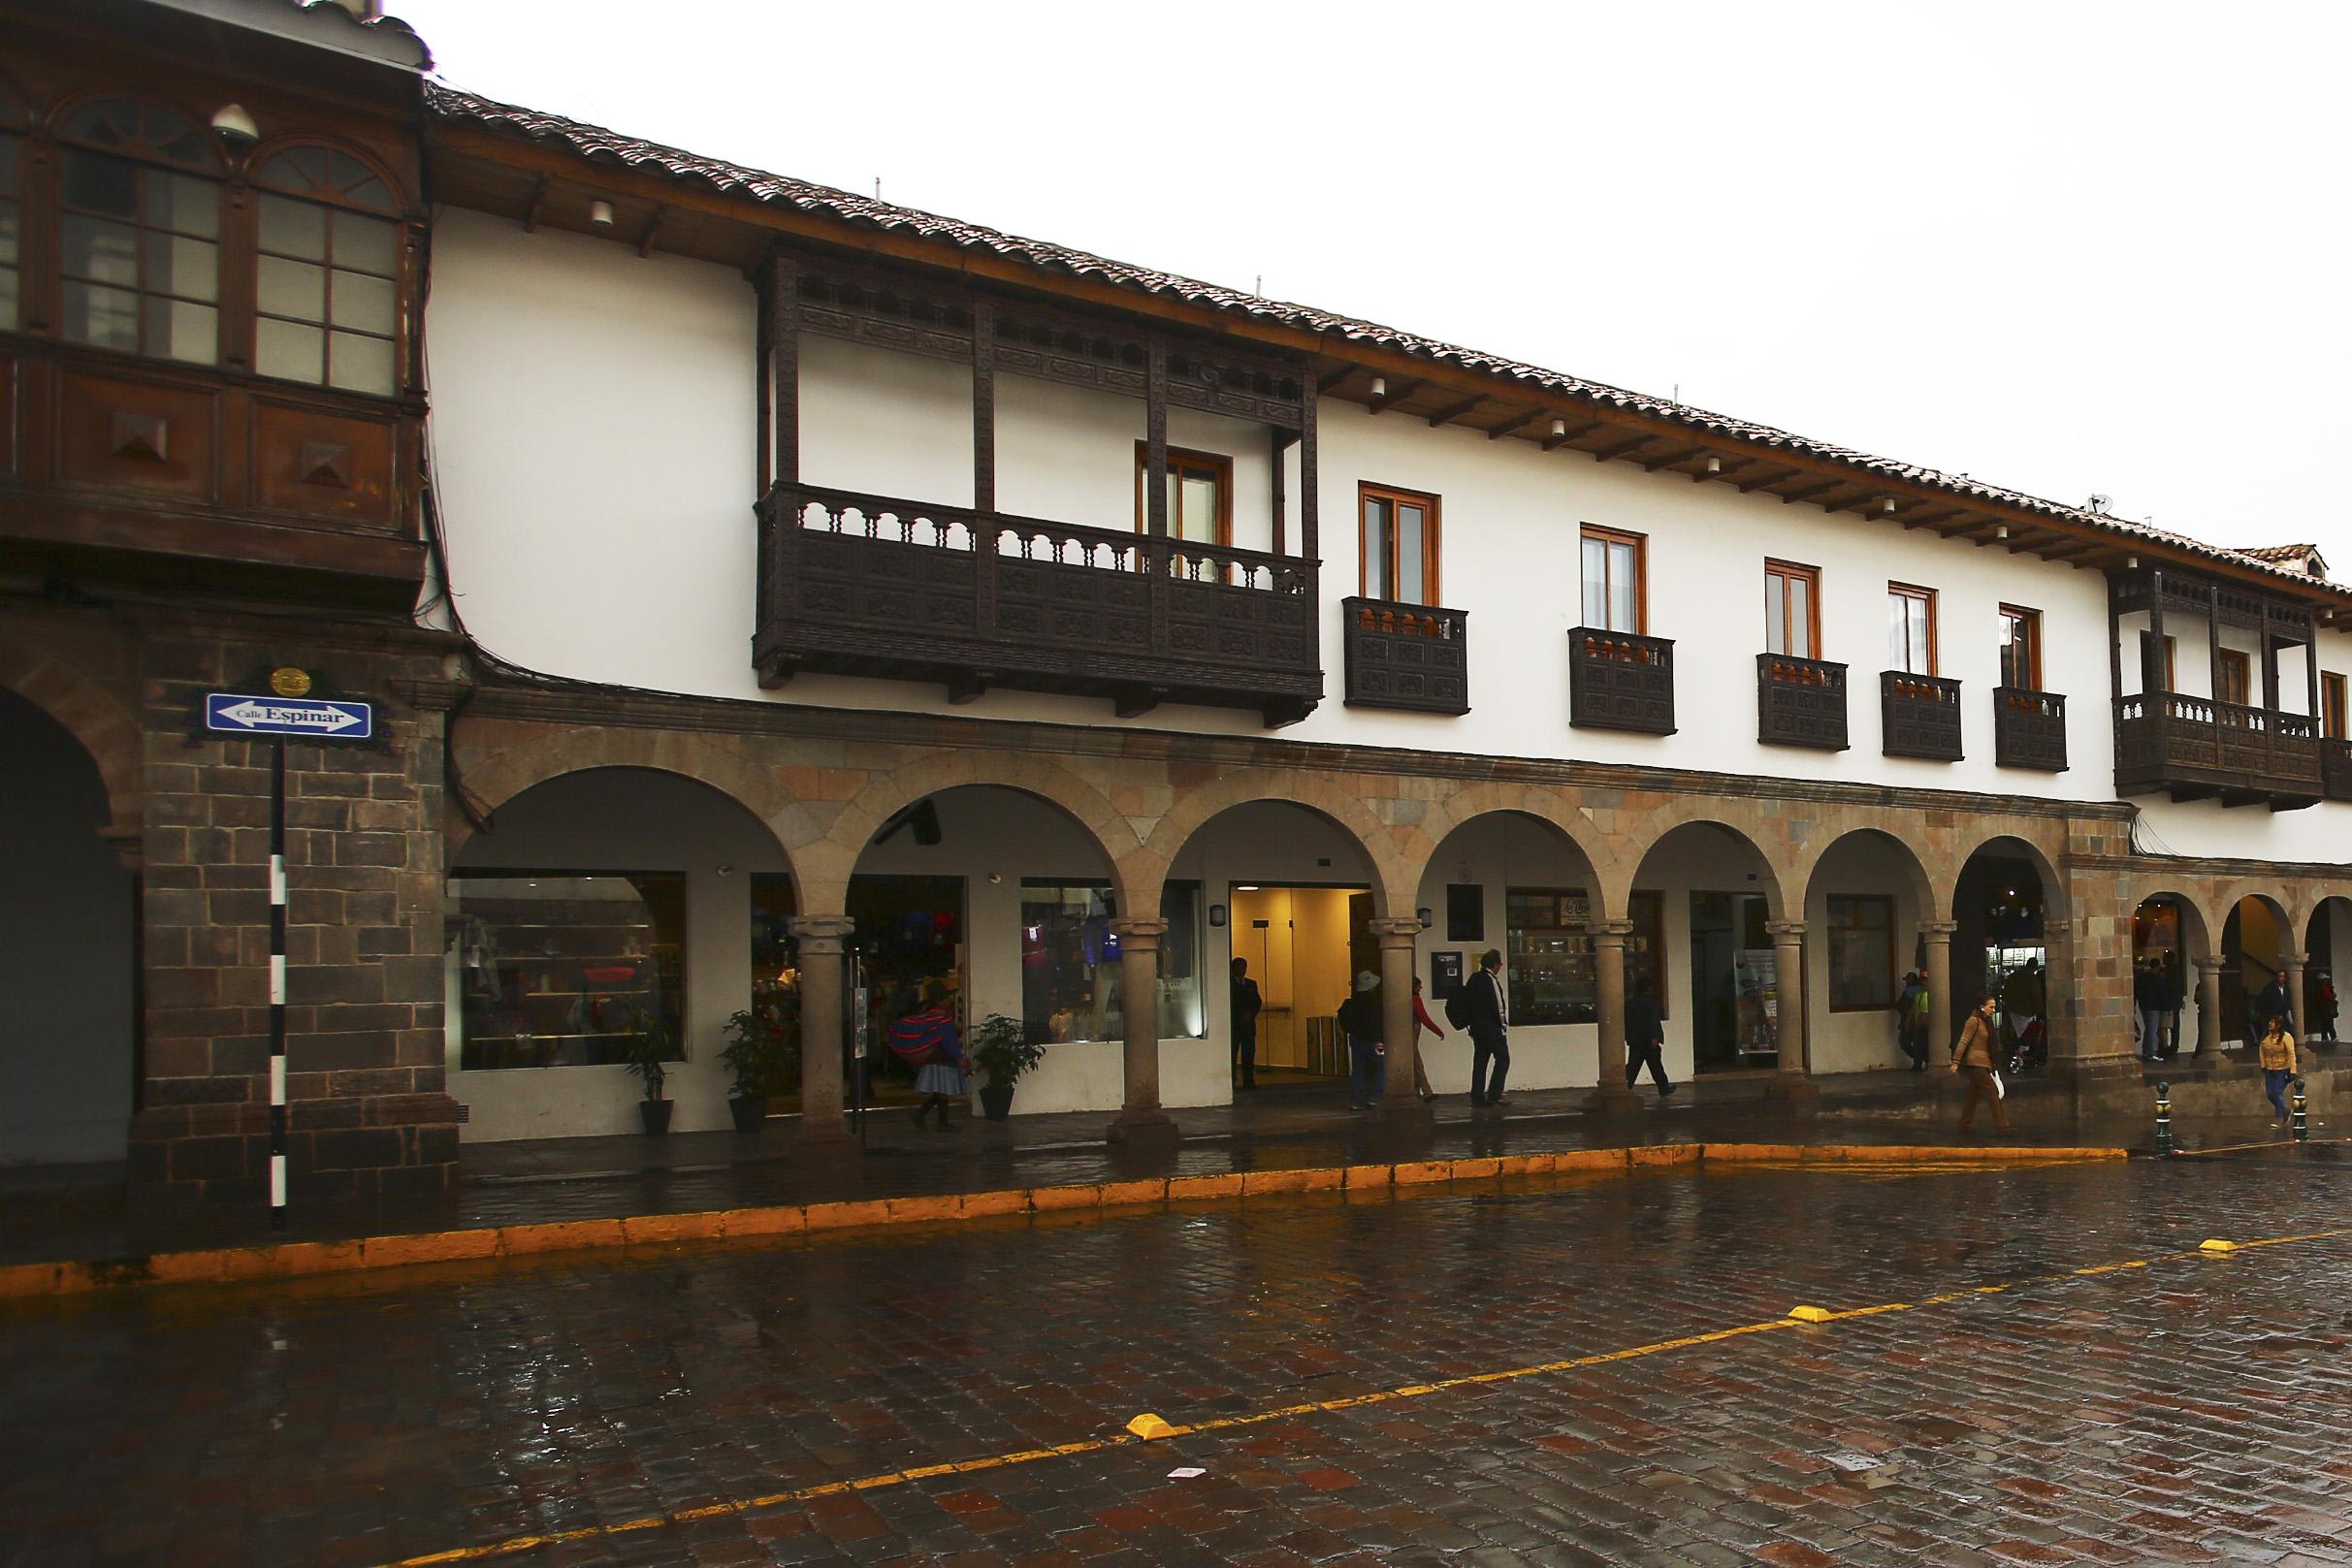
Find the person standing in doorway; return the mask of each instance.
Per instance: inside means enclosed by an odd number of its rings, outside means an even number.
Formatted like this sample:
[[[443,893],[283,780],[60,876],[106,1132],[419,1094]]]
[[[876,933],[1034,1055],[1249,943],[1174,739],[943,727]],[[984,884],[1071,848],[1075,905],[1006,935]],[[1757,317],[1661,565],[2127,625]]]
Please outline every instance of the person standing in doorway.
[[[1367,970],[1356,976],[1354,994],[1339,1006],[1337,1021],[1346,1038],[1351,1057],[1351,1108],[1362,1112],[1377,1102],[1384,1092],[1385,1068],[1380,1003],[1373,994],[1380,982],[1377,976]]]
[[[1906,973],[1903,987],[1896,1001],[1896,1042],[1911,1064],[1910,1072],[1924,1071],[1928,1057],[1926,1010],[1924,977],[1915,971]]]
[[[2180,1033],[2186,994],[2187,960],[2177,953],[2163,962],[2160,972],[2163,1002],[2166,1010],[2164,1042],[2161,1054],[2166,1061],[2177,1057],[2180,1045]]]
[[[1423,1033],[1439,1040],[1445,1039],[1445,1032],[1429,1013],[1424,1003],[1422,980],[1417,975],[1413,980],[1412,995],[1415,1037],[1414,1069],[1416,1093],[1425,1103],[1434,1099],[1434,1091],[1430,1083],[1420,1043]]]
[[[2284,1092],[2296,1073],[2298,1065],[2295,1040],[2285,1016],[2274,1013],[2270,1017],[2259,1044],[2265,1095],[2274,1112],[2273,1128],[2283,1127],[2291,1116]]]
[[[2010,976],[2002,990],[2001,1005],[2007,1016],[2010,1039],[2014,1046],[2022,1046],[2026,1040],[2030,1025],[2042,1015],[2045,1003],[2046,990],[2038,960],[2029,958],[2024,966]]]
[[[1980,1102],[1989,1103],[1997,1131],[2010,1132],[2012,1128],[1996,1074],[1999,1061],[1995,997],[1987,993],[1971,1014],[1952,1052],[1952,1072],[1966,1075],[1967,1091],[1958,1125],[1959,1133],[1969,1133]]]
[[[2331,1045],[2336,1042],[2336,1027],[2339,1002],[2329,972],[2323,969],[2315,973],[2312,1015],[2307,1035],[2309,1040],[2323,1040]]]
[[[2134,1001],[2141,1022],[2140,1057],[2144,1062],[2153,1063],[2162,1060],[2167,1024],[2167,985],[2154,959],[2145,959],[2137,967],[2134,978]]]
[[[1625,1006],[1625,1032],[1627,1051],[1626,1085],[1630,1090],[1645,1067],[1649,1070],[1661,1101],[1675,1093],[1676,1086],[1669,1080],[1662,1062],[1662,1010],[1656,996],[1653,978],[1646,975],[1637,979],[1634,996]]]
[[[1481,957],[1479,970],[1466,984],[1469,1021],[1466,1027],[1473,1044],[1473,1066],[1470,1094],[1473,1106],[1498,1106],[1505,1104],[1504,1086],[1510,1063],[1508,1043],[1508,1003],[1501,976],[1502,957],[1498,949],[1488,949]]]
[[[1248,976],[1246,960],[1236,956],[1231,963],[1231,1003],[1230,1019],[1235,1066],[1239,1074],[1239,1087],[1243,1090],[1254,1090],[1255,1050],[1257,1022],[1264,1006],[1259,984]]]
[[[2251,1010],[2252,1037],[2257,1040],[2266,1033],[2269,1021],[2281,1018],[2291,1020],[2294,1015],[2294,1005],[2286,972],[2283,968],[2276,971]]]

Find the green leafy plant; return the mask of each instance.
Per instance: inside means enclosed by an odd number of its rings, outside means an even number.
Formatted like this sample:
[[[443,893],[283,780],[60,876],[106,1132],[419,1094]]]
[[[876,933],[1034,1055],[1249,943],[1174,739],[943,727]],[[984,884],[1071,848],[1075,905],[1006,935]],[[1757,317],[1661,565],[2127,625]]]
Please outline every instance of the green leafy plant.
[[[732,1098],[749,1100],[769,1098],[786,1087],[797,1053],[784,1027],[745,1009],[731,1014],[725,1027],[728,1043],[720,1054],[720,1060],[733,1075]]]
[[[664,1024],[649,1021],[629,1036],[622,1058],[628,1072],[639,1078],[644,1086],[644,1100],[650,1103],[663,1100],[668,1065],[675,1055],[671,1035]]]
[[[991,1087],[1011,1087],[1023,1074],[1035,1069],[1044,1058],[1045,1046],[1030,1040],[1022,1023],[1000,1013],[991,1013],[976,1027],[968,1043],[970,1059]]]

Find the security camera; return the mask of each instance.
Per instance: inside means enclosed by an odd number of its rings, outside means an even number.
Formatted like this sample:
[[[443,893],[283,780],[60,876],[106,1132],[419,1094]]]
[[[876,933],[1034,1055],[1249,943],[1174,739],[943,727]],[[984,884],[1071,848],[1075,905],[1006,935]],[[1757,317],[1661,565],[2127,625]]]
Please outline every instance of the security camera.
[[[221,107],[210,118],[211,130],[226,143],[238,147],[249,146],[259,140],[260,131],[249,112],[241,104],[231,103]]]

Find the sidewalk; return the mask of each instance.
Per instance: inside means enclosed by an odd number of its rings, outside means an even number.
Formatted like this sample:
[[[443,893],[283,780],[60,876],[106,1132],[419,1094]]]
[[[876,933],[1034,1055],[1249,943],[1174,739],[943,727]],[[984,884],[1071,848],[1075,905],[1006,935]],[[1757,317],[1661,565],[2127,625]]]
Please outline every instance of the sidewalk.
[[[863,1202],[1165,1178],[1495,1158],[1693,1142],[1943,1145],[1961,1142],[1932,1075],[1877,1073],[1823,1080],[1822,1114],[1798,1118],[1766,1104],[1757,1080],[1687,1086],[1673,1100],[1620,1118],[1585,1114],[1585,1089],[1514,1094],[1506,1110],[1474,1113],[1463,1098],[1439,1099],[1431,1123],[1397,1125],[1346,1109],[1344,1086],[1290,1088],[1244,1097],[1238,1104],[1175,1112],[1185,1140],[1172,1155],[1139,1156],[1105,1144],[1108,1112],[963,1121],[952,1134],[916,1128],[904,1109],[873,1115],[862,1147],[813,1158],[795,1151],[789,1118],[753,1136],[725,1132],[467,1145],[461,1153],[462,1189],[450,1200],[305,1206],[297,1178],[287,1231],[272,1232],[263,1210],[158,1217],[128,1214],[118,1189],[45,1187],[23,1176],[0,1187],[0,1264],[133,1259],[192,1249],[612,1220],[777,1206]],[[1981,1122],[1973,1141],[2019,1146],[2146,1146],[2147,1126],[2078,1127],[2062,1097],[2042,1095],[2029,1080],[2011,1102],[2018,1132],[1995,1138]]]

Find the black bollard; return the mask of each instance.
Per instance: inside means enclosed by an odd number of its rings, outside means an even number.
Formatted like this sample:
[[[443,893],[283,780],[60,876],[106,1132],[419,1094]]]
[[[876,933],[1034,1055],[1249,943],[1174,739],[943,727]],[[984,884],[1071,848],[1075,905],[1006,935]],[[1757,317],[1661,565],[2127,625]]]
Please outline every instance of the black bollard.
[[[2155,1152],[2160,1157],[2170,1157],[2175,1151],[2173,1136],[2169,1080],[2156,1083],[2156,1097]]]
[[[2307,1100],[2304,1080],[2299,1077],[2293,1080],[2290,1104],[2292,1111],[2292,1136],[2296,1142],[2304,1142],[2308,1140]]]

